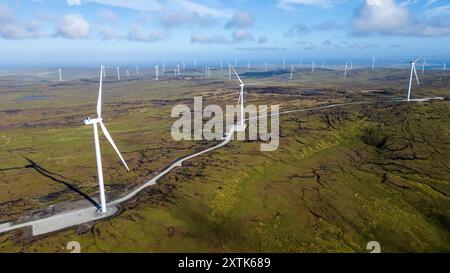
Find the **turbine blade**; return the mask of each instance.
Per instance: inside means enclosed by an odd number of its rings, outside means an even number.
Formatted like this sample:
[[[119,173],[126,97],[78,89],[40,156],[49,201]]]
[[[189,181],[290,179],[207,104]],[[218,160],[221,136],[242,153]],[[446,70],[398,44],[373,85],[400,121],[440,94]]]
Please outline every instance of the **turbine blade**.
[[[100,75],[99,92],[97,104],[97,112],[98,118],[101,118],[102,106],[102,88],[103,74],[103,70],[104,68],[102,64],[101,68]]]
[[[234,72],[241,84],[244,84],[240,78],[233,65],[232,68]]]
[[[413,62],[417,63],[422,57],[418,57],[420,58],[418,58]]]
[[[418,85],[420,85],[418,76],[415,65],[414,64],[413,68],[417,82]]]
[[[118,149],[113,140],[107,129],[103,123],[104,122],[100,122],[100,125],[103,132],[105,136],[108,140],[118,155],[124,165],[129,172],[129,169],[119,150]]]

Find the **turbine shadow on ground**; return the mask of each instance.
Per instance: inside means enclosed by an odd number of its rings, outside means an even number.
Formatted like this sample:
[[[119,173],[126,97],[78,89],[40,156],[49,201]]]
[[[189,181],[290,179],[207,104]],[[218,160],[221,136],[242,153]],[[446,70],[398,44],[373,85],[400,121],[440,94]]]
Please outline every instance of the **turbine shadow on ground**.
[[[29,164],[24,167],[33,169],[40,174],[54,181],[64,185],[69,189],[74,192],[78,194],[85,199],[95,206],[96,208],[100,209],[100,205],[88,195],[67,181],[67,180],[71,180],[61,175],[51,172],[45,169],[31,159],[24,156],[23,156],[25,160],[27,160]]]

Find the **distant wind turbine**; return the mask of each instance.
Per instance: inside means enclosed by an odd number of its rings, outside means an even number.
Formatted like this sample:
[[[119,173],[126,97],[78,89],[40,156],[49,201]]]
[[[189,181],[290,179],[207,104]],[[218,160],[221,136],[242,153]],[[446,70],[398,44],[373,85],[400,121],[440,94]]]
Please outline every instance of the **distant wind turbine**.
[[[139,76],[139,67],[136,66],[136,75]]]
[[[374,70],[375,62],[377,62],[376,58],[375,57],[374,55],[372,59],[372,64],[371,69]]]
[[[62,82],[62,69],[60,68],[58,68],[59,77],[59,81]]]
[[[411,71],[410,76],[409,87],[407,97],[407,101],[410,101],[412,85],[413,77],[414,74],[417,81],[417,85],[419,86],[420,85],[419,80],[416,69],[416,65],[417,61],[421,58],[417,58],[416,60],[413,60],[410,62],[411,66]]]
[[[294,67],[295,66],[291,65],[290,75],[290,79],[293,79],[293,73],[295,72]]]
[[[155,67],[155,80],[158,80],[159,78],[159,67],[157,64]]]
[[[120,82],[120,68],[119,67],[115,68],[117,69],[117,78]]]
[[[233,70],[240,83],[240,95],[238,100],[238,104],[240,104],[240,120],[238,124],[235,129],[239,132],[245,131],[246,127],[245,123],[244,122],[244,91],[245,85],[240,78],[234,67],[233,66]]]
[[[84,121],[85,125],[92,125],[94,130],[94,137],[97,166],[99,184],[99,188],[101,205],[101,213],[106,213],[107,212],[105,192],[104,186],[102,164],[99,139],[98,130],[98,123],[105,136],[115,150],[126,169],[129,171],[129,169],[126,163],[117,147],[107,129],[103,123],[102,114],[102,77],[104,66],[101,66],[100,78],[99,93],[97,103],[97,118],[93,119],[87,117]]]
[[[421,73],[424,74],[425,68],[425,66],[429,66],[429,65],[426,61],[424,57],[422,65],[422,69]]]

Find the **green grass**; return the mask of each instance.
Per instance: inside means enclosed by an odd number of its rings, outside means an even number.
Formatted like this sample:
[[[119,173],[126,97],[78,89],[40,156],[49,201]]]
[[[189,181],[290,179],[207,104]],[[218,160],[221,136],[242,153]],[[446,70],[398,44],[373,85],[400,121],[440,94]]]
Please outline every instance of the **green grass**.
[[[79,241],[84,252],[363,252],[368,241],[380,241],[383,252],[448,252],[450,248],[450,190],[449,163],[450,149],[448,124],[450,109],[449,101],[424,103],[377,103],[361,106],[351,106],[306,113],[295,113],[283,116],[280,121],[281,136],[279,150],[270,153],[260,152],[260,142],[234,142],[212,153],[193,159],[161,180],[158,185],[144,191],[134,200],[125,204],[122,214],[81,230],[70,229],[30,240],[18,231],[0,236],[0,252],[66,252],[64,246],[70,241]],[[30,157],[43,166],[67,178],[91,195],[96,193],[95,164],[92,149],[92,129],[74,121],[78,116],[72,110],[91,113],[95,106],[86,102],[86,96],[78,93],[79,98],[69,103],[67,113],[44,104],[29,113],[34,127],[12,126],[14,120],[23,123],[24,116],[9,113],[6,118],[8,127],[0,136],[2,146],[0,151],[1,169],[20,167],[16,169],[2,171],[0,203],[21,200],[18,205],[1,207],[2,217],[14,217],[27,209],[79,198],[28,168],[22,168],[26,163],[20,154]],[[192,104],[194,94],[208,93],[205,99],[220,104],[235,101],[230,83],[208,84],[195,88],[195,82],[134,83],[124,103],[118,104],[125,96],[119,92],[125,85],[111,86],[113,94],[104,105],[106,124],[134,171],[127,174],[108,145],[102,145],[107,186],[119,192],[128,186],[141,183],[161,167],[179,157],[213,143],[195,142],[175,142],[171,140],[169,128],[173,119],[168,118],[171,106],[178,103]],[[280,103],[284,109],[313,107],[324,103],[374,99],[359,90],[380,87],[383,82],[395,91],[386,98],[393,98],[401,93],[394,90],[402,82],[385,80],[389,73],[400,76],[403,71],[377,71],[375,78],[362,70],[359,77],[370,81],[363,83],[351,77],[346,80],[326,75],[309,75],[284,85],[279,78],[264,79],[275,89],[267,94],[256,87],[248,90],[248,101],[259,103]],[[331,89],[349,88],[343,94],[334,91],[308,96],[296,92],[305,88]],[[50,201],[41,200],[42,195],[62,192]],[[442,87],[423,91],[441,95]],[[168,103],[161,106],[156,100],[163,97]],[[46,123],[54,119],[58,126]],[[313,82],[315,76],[322,80],[318,83]],[[70,125],[59,122],[68,119]],[[215,91],[219,86],[225,89]]]

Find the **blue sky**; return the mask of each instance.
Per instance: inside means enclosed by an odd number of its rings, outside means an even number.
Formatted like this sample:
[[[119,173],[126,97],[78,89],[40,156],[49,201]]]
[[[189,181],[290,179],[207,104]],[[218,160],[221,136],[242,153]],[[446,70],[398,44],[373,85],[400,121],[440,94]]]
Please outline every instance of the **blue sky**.
[[[313,59],[330,63],[350,59],[363,62],[375,54],[381,62],[391,62],[415,56],[426,56],[430,61],[439,62],[450,61],[450,0],[270,0],[23,0],[0,0],[0,58],[3,66],[96,65],[100,63],[109,64],[151,64],[164,61],[168,63],[191,62],[194,58],[201,62],[231,61],[236,57],[239,62],[279,62],[284,58],[290,63],[309,62]]]

